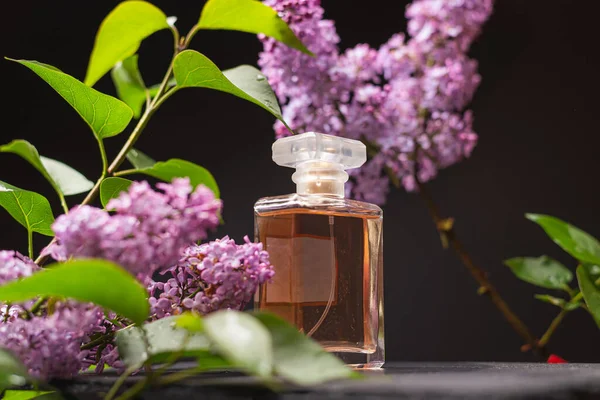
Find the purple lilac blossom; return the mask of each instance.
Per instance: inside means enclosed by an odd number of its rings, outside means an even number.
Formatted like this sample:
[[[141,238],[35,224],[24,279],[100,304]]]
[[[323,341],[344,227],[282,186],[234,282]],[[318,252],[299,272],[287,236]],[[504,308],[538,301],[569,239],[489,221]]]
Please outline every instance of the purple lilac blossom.
[[[26,277],[39,270],[39,267],[29,258],[15,251],[5,250],[0,250],[0,285],[3,285],[8,282],[16,279],[20,279]]]
[[[101,308],[90,303],[84,304],[73,301],[54,302],[50,314],[47,305],[41,307],[39,311],[27,319],[27,312],[36,301],[36,299],[17,304],[0,304],[0,348],[10,351],[24,363],[31,375],[42,379],[71,377],[83,368],[97,363],[100,368],[106,364],[116,368],[122,368],[122,363],[118,358],[116,347],[111,344],[104,346],[98,346],[82,352],[79,347],[90,341],[93,335],[102,335],[114,330],[112,323],[106,320]],[[15,251],[0,251],[0,285],[27,277],[41,270],[32,260]],[[96,358],[97,351],[102,353]]]
[[[190,310],[205,314],[222,309],[232,309],[241,310],[252,298],[259,285],[270,281],[274,274],[273,266],[269,262],[268,253],[262,249],[262,243],[252,243],[247,236],[244,238],[245,244],[238,245],[226,235],[222,239],[199,245],[193,245],[185,249],[182,257],[178,264],[163,271],[163,273],[170,272],[172,276],[166,283],[154,282],[148,287],[151,295],[149,300],[154,318],[160,318]]]
[[[489,17],[493,8],[493,0],[417,0],[407,7],[406,16],[409,20],[408,31],[415,41],[422,43],[426,46],[436,46],[441,42],[456,43],[462,51],[467,51],[472,42],[479,34],[482,26]]]
[[[409,38],[402,34],[396,34],[376,50],[363,43],[340,54],[337,46],[339,42],[333,21],[323,19],[324,12],[319,0],[266,0],[267,4],[279,13],[316,57],[312,58],[273,40],[262,37],[264,48],[259,57],[259,64],[283,104],[283,116],[295,132],[316,131],[366,141],[378,154],[359,171],[352,171],[346,192],[353,198],[384,204],[389,181],[401,183],[409,192],[416,189],[415,176],[422,182],[433,179],[439,171],[469,156],[477,142],[477,135],[472,128],[472,112],[466,109],[482,79],[477,72],[477,62],[467,57],[467,51],[492,12],[493,0],[416,0],[406,8]],[[274,127],[277,138],[291,134],[279,121]]]
[[[129,190],[107,204],[107,208],[115,213],[88,206],[77,207],[67,214],[59,217],[53,225],[58,242],[44,250],[58,260],[64,260],[71,257],[93,257],[109,259],[123,266],[144,282],[148,282],[152,273],[158,268],[172,265],[180,258],[182,249],[196,240],[205,238],[208,230],[218,226],[221,201],[214,198],[213,192],[201,185],[193,191],[188,179],[175,179],[172,184],[157,184],[163,192],[153,191],[146,182],[132,184]],[[99,373],[106,364],[119,369],[123,366],[118,357],[118,350],[110,340],[86,350],[81,350],[82,345],[115,330],[112,322],[105,318],[102,309],[93,305],[67,301],[54,304],[52,313],[46,306],[27,320],[24,315],[33,302],[10,306],[0,304],[0,346],[15,354],[26,366],[32,375],[42,379],[71,377],[82,369],[95,364]],[[0,284],[28,276],[39,269],[31,260],[15,252],[3,250],[0,254]]]
[[[200,184],[193,192],[188,178],[173,179],[173,184],[160,183],[156,185],[162,192],[153,190],[147,182],[135,182],[117,198],[110,200],[106,208],[115,214],[90,206],[80,206],[57,218],[53,226],[57,241],[43,251],[59,261],[72,257],[91,257],[108,259],[122,266],[144,282],[159,268],[172,265],[179,259],[181,250],[194,241],[206,238],[208,231],[218,226],[222,202],[215,198],[211,190]]]
[[[323,19],[324,10],[319,6],[320,0],[267,0],[263,3],[274,8],[278,14],[291,28],[301,40],[316,57],[312,57],[297,51],[289,51],[290,48],[275,40],[261,35],[260,38],[266,51],[261,54],[258,62],[281,101],[305,94],[312,94],[321,89],[323,84],[327,82],[321,78],[328,75],[328,71],[337,64],[338,56],[338,44],[340,40],[337,34],[333,21]]]
[[[81,344],[86,342],[88,337],[95,332],[102,331],[104,318],[102,309],[91,304],[82,304],[68,301],[55,304],[54,312],[50,315],[40,316],[35,316],[29,320],[18,318],[4,322],[0,322],[0,347],[9,351],[22,361],[32,376],[42,379],[55,378],[70,378],[84,367],[84,360],[89,351],[80,349]]]
[[[2,250],[0,253],[0,286],[10,282],[11,281],[27,277],[40,269],[32,260],[16,251],[8,250]],[[23,306],[30,306],[31,302],[27,302],[20,304],[13,304],[9,305],[0,303],[0,323],[5,322],[11,322],[17,319],[23,311]]]

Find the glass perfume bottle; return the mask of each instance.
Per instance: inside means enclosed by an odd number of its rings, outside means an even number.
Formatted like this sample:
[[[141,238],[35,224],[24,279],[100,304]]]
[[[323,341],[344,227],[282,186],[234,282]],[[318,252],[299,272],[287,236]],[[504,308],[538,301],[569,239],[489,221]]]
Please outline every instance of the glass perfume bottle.
[[[261,286],[256,296],[256,307],[277,314],[317,341],[325,348],[356,368],[380,368],[384,361],[382,223],[382,210],[376,205],[344,198],[344,184],[348,179],[347,169],[360,167],[366,160],[366,148],[362,142],[324,134],[310,132],[280,139],[273,144],[273,160],[279,165],[297,169],[292,178],[297,187],[297,193],[281,196],[262,198],[255,205],[255,236],[269,253],[271,262],[275,269],[275,275],[272,282]]]

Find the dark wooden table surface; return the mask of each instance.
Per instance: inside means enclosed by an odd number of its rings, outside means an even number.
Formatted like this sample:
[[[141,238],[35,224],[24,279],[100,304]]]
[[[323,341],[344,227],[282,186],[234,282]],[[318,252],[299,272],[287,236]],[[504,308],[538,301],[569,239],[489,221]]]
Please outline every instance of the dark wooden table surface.
[[[368,372],[365,380],[334,382],[309,388],[286,387],[282,391],[275,393],[258,384],[256,380],[234,373],[214,373],[195,377],[171,386],[146,390],[139,398],[148,399],[188,400],[193,399],[282,399],[288,400],[345,399],[514,399],[600,399],[600,364],[542,364],[520,363],[481,363],[460,362],[456,363],[389,363],[380,372]],[[83,376],[72,382],[55,383],[73,399],[101,399],[117,378],[109,374],[101,376]],[[143,376],[131,377],[125,386],[131,386]]]

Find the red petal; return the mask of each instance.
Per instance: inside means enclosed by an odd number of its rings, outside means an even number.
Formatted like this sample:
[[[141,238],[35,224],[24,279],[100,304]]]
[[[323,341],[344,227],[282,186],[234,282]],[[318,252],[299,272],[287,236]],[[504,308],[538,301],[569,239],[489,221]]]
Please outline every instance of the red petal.
[[[568,363],[566,360],[556,355],[552,354],[548,357],[547,363],[552,364],[561,364]]]

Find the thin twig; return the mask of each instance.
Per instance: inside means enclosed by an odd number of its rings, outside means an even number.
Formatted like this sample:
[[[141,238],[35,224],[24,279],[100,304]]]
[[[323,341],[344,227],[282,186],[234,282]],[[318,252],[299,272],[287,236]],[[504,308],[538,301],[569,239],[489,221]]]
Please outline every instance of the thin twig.
[[[553,320],[542,337],[539,341],[538,346],[543,347],[547,345],[550,339],[566,315],[575,309],[567,309],[566,305],[557,316]],[[585,303],[579,303],[583,298],[583,293],[579,291],[579,292],[569,289],[569,293],[572,299],[568,303],[568,305],[579,304],[580,307],[587,310]],[[597,286],[600,285],[600,277],[593,283]]]
[[[149,384],[149,380],[148,378],[144,378],[138,382],[115,400],[125,400],[130,399],[135,397]]]
[[[126,380],[132,373],[136,371],[137,368],[134,368],[130,367],[120,375],[111,388],[105,397],[104,400],[112,400],[118,392],[120,388]]]
[[[28,230],[28,256],[31,260],[33,257],[33,233],[31,229],[29,227]]]
[[[421,183],[415,174],[415,181],[419,194],[425,203],[433,220],[433,221],[443,240],[451,246],[467,269],[480,286],[479,292],[488,296],[493,303],[512,327],[526,343],[524,350],[531,349],[537,356],[546,357],[546,351],[544,347],[540,345],[537,339],[529,329],[511,309],[488,278],[486,272],[480,267],[474,263],[471,257],[460,240],[458,239],[450,219],[443,218],[428,189]]]
[[[4,316],[3,321],[5,324],[8,320],[10,316],[10,314],[9,312],[11,308],[12,304],[10,302],[6,302],[8,303],[5,303],[5,311],[6,309]]]
[[[136,173],[140,172],[139,171],[139,170],[135,168],[131,169],[124,170],[113,172],[113,176],[118,177],[124,176]]]
[[[549,341],[551,337],[561,323],[564,318],[569,312],[569,310],[563,309],[552,321],[548,328],[544,334],[538,342],[538,346],[541,348],[545,347]]]
[[[109,333],[101,336],[87,343],[86,343],[80,347],[80,350],[86,350],[91,349],[96,346],[106,342],[113,339],[114,337],[114,331]]]
[[[48,299],[48,297],[46,296],[42,296],[33,304],[30,310],[31,313],[34,314],[38,312],[39,310],[44,304]]]
[[[160,385],[166,385],[174,383],[198,374],[203,370],[198,366],[194,366],[196,367],[175,372],[160,378],[157,383]]]
[[[61,193],[63,192],[57,192],[61,206],[64,212],[67,213],[68,213],[69,210],[68,205],[66,202],[65,196]]]
[[[113,161],[108,168],[108,174],[112,175],[123,162],[126,158],[127,153],[129,152],[139,137],[146,126],[155,110],[151,103],[151,107],[145,110],[144,114],[143,114],[138,123],[130,135],[127,141]],[[157,96],[161,96],[158,93]],[[169,72],[170,75],[170,69]]]

